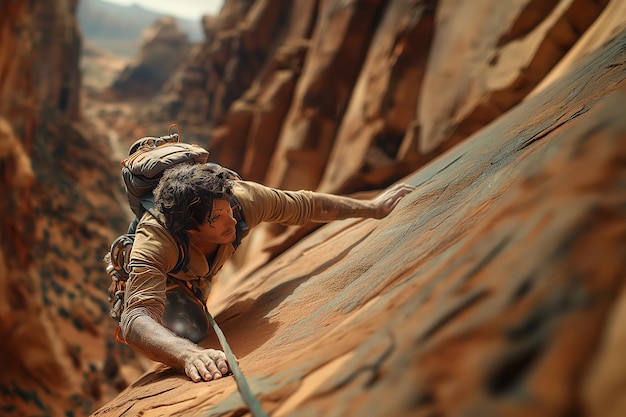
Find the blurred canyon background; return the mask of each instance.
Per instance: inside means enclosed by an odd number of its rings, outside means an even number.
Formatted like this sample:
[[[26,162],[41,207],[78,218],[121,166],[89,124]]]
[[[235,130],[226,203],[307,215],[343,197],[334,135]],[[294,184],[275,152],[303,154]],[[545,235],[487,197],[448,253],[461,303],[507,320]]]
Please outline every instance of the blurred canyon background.
[[[238,171],[246,179],[285,189],[308,189],[367,198],[401,179],[418,187],[388,219],[290,227],[258,227],[219,276],[209,306],[221,324],[264,407],[274,416],[626,416],[626,293],[626,0],[225,0],[216,14],[183,18],[100,0],[1,0],[0,5],[0,362],[0,416],[247,415],[232,378],[197,385],[139,355],[113,339],[116,324],[108,315],[107,278],[101,258],[130,220],[119,164],[133,141],[144,136],[162,136],[176,122],[183,141],[200,144],[211,152],[210,160]]]

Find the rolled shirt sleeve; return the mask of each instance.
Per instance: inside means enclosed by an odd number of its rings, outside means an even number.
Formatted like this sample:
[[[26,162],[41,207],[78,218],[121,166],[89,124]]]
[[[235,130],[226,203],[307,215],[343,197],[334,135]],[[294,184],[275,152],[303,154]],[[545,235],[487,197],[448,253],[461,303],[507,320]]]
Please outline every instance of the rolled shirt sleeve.
[[[240,203],[247,224],[251,228],[262,222],[277,223],[288,225],[303,225],[312,219],[314,213],[313,192],[304,190],[296,191],[279,190],[272,188],[250,181],[236,181],[234,188],[234,193]]]
[[[122,335],[126,336],[134,321],[139,315],[147,315],[159,323],[162,323],[165,305],[167,278],[167,272],[173,269],[178,261],[179,251],[178,245],[172,237],[153,217],[146,214],[137,229],[130,259],[130,265],[131,271],[126,285],[125,300],[125,307],[121,319]]]

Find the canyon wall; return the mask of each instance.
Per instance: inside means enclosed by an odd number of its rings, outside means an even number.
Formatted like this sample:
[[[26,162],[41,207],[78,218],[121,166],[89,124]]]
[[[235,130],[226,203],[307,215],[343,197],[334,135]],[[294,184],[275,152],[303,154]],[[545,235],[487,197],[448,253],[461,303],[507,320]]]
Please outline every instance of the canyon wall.
[[[196,46],[155,96],[130,107],[131,97],[106,102],[111,114],[99,121],[85,114],[80,75],[81,31],[75,19],[77,1],[2,1],[0,12],[0,186],[2,190],[0,256],[1,415],[233,415],[246,414],[232,378],[194,385],[175,372],[152,364],[113,339],[115,324],[109,317],[102,257],[114,237],[126,230],[129,217],[119,173],[119,155],[139,136],[165,134],[169,123],[179,123],[185,140],[209,147],[212,160],[239,171],[246,178],[278,187],[370,195],[402,178],[419,187],[387,220],[335,222],[311,233],[311,226],[281,234],[278,229],[255,231],[217,280],[211,305],[265,408],[275,415],[555,415],[616,416],[623,412],[624,369],[617,358],[623,349],[624,205],[624,97],[626,4],[619,0],[535,0],[344,1],[226,0],[219,15],[203,17],[206,40]]]

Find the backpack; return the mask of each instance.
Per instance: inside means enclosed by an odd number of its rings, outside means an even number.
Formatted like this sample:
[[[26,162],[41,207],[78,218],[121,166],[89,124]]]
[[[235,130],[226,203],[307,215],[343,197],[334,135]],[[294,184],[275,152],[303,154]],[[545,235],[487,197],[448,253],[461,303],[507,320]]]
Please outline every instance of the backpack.
[[[135,217],[130,223],[126,233],[119,236],[114,240],[104,258],[106,272],[111,281],[108,291],[108,299],[111,304],[110,316],[119,322],[122,316],[126,282],[130,274],[129,262],[137,225],[145,212],[153,210],[154,204],[153,192],[165,170],[177,164],[190,162],[208,165],[214,169],[226,170],[232,180],[242,180],[241,176],[234,171],[208,161],[209,152],[198,145],[179,142],[178,126],[172,124],[168,130],[168,135],[159,137],[144,137],[134,142],[129,150],[129,157],[121,162],[122,167],[121,171],[125,186],[128,203]],[[230,203],[236,221],[236,238],[232,245],[237,248],[249,230],[237,198],[232,195]],[[187,268],[188,260],[186,247],[179,242],[179,257],[176,266],[168,273],[176,273]],[[177,133],[171,134],[172,127],[177,128]]]

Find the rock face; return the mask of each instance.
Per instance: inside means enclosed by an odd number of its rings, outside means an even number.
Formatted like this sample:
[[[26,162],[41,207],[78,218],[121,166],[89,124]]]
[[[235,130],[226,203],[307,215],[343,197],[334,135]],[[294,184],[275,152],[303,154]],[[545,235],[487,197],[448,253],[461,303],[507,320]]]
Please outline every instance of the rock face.
[[[183,120],[216,127],[209,136],[198,133],[199,139],[208,139],[215,158],[248,178],[289,189],[309,188],[333,192],[349,192],[386,185],[416,169],[502,115],[524,99],[577,42],[580,37],[610,3],[606,0],[516,1],[480,0],[476,2],[407,0],[355,2],[306,0],[298,2],[240,1],[227,1],[218,17],[206,20],[207,39],[182,78],[199,81],[192,90],[189,83],[179,83],[167,92],[167,103],[159,112],[165,120]],[[186,115],[195,108],[205,117],[191,121]]]
[[[219,282],[209,303],[239,359],[240,365],[267,412],[273,416],[558,416],[562,415],[617,416],[626,414],[622,393],[626,379],[626,367],[622,363],[626,262],[626,120],[622,115],[626,100],[626,27],[581,59],[553,83],[430,164],[405,179],[417,187],[388,218],[381,220],[351,220],[328,224],[255,272]],[[176,372],[160,367],[142,377],[93,416],[149,415],[168,416],[245,416],[245,410],[232,377],[197,385]]]
[[[0,23],[3,47],[0,56],[0,103],[0,161],[3,196],[2,211],[2,238],[0,258],[0,312],[3,372],[1,380],[4,395],[17,391],[11,382],[26,390],[34,385],[56,384],[62,389],[75,383],[70,360],[62,345],[54,334],[54,327],[43,304],[40,278],[35,265],[40,254],[36,251],[37,220],[37,198],[32,195],[39,189],[31,158],[37,139],[36,130],[45,117],[46,108],[54,108],[70,117],[76,117],[78,113],[78,93],[79,77],[75,67],[63,68],[62,61],[78,57],[79,39],[72,16],[73,3],[59,1],[57,9],[47,9],[40,4],[27,5],[22,2],[5,2],[0,9]],[[31,382],[22,385],[23,380],[9,381],[9,377],[15,373],[19,376],[24,370],[31,375]],[[57,31],[68,36],[50,37],[44,35]],[[38,62],[48,62],[46,69],[39,66]],[[48,71],[56,76],[44,76]],[[30,31],[39,26],[39,31]],[[9,32],[18,36],[8,36]]]
[[[310,225],[286,235],[258,228],[214,284],[210,307],[225,332],[255,393],[271,415],[388,416],[623,416],[626,412],[623,396],[626,375],[621,356],[626,348],[624,278],[626,274],[626,123],[622,115],[626,99],[626,2],[619,0],[477,1],[439,0],[346,1],[227,0],[219,16],[204,18],[207,41],[194,47],[181,69],[167,68],[161,92],[134,117],[125,105],[106,122],[82,119],[78,62],[81,42],[74,16],[76,1],[0,2],[0,180],[3,196],[0,214],[0,416],[247,415],[232,378],[194,385],[179,373],[138,358],[129,348],[113,341],[114,324],[108,316],[107,279],[100,259],[115,236],[125,231],[129,217],[119,175],[118,150],[157,124],[180,122],[184,139],[209,146],[212,160],[238,170],[247,178],[286,188],[311,188],[332,192],[370,192],[402,179],[418,186],[386,220],[350,220],[328,224],[311,233]],[[147,37],[144,60],[161,63],[164,38],[183,48],[181,35],[171,27]],[[135,132],[117,142],[115,132],[99,130],[102,124]],[[153,78],[148,88],[125,89],[137,95],[157,92]],[[211,337],[204,344],[218,347]]]
[[[76,119],[79,115],[80,74],[78,68],[80,49],[80,35],[73,15],[77,2],[69,0],[61,0],[55,8],[49,7],[43,2],[3,2],[0,9],[2,13],[0,19],[2,49],[0,53],[0,69],[2,76],[0,80],[0,114],[9,119],[16,134],[24,140],[23,144],[29,151],[32,147],[35,131],[40,121],[41,113],[46,107],[58,109],[70,118]]]

